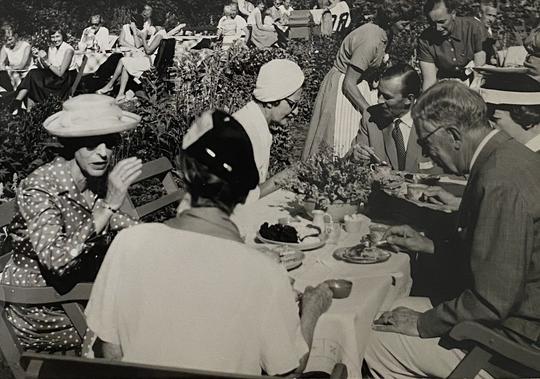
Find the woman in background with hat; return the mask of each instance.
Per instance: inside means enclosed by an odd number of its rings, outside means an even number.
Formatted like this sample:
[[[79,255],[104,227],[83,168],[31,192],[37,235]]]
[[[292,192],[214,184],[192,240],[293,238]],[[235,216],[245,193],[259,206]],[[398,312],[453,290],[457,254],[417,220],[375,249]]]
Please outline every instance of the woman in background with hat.
[[[59,157],[37,169],[21,182],[17,192],[17,213],[9,228],[12,244],[12,256],[2,273],[1,282],[10,285],[30,287],[52,286],[63,292],[78,282],[93,281],[108,243],[107,234],[134,225],[135,221],[119,211],[129,187],[141,173],[142,162],[134,157],[123,160],[114,166],[113,159],[113,148],[121,142],[119,133],[135,128],[140,120],[139,116],[121,110],[110,97],[99,95],[81,95],[65,102],[62,111],[50,116],[43,125],[49,133],[57,137],[63,147]],[[25,350],[54,352],[78,349],[81,343],[80,337],[60,306],[23,306],[7,305],[6,310],[7,317]]]
[[[523,74],[515,74],[501,73],[487,76],[483,85],[479,90],[490,111],[490,119],[495,127],[506,132],[516,140],[535,152],[540,152],[540,83],[530,76]]]
[[[257,79],[252,100],[232,115],[243,126],[251,141],[259,174],[260,186],[253,191],[248,198],[248,202],[264,197],[278,188],[278,182],[288,174],[284,171],[267,180],[270,161],[270,154],[272,142],[272,134],[268,126],[273,123],[285,126],[289,120],[298,114],[298,105],[301,101],[302,89],[305,77],[301,69],[295,62],[285,59],[274,59],[263,65],[260,70]]]
[[[86,311],[88,326],[99,337],[95,352],[107,358],[138,363],[229,372],[236,374],[260,375],[262,368],[269,375],[286,374],[294,370],[301,372],[311,344],[317,319],[330,307],[332,293],[325,282],[314,288],[308,287],[302,298],[300,319],[294,292],[285,269],[268,256],[244,244],[236,225],[229,219],[233,210],[259,182],[258,173],[249,136],[234,118],[222,111],[206,112],[196,120],[183,138],[181,163],[188,191],[191,196],[191,208],[165,224],[142,224],[121,232],[110,247],[95,282]]]

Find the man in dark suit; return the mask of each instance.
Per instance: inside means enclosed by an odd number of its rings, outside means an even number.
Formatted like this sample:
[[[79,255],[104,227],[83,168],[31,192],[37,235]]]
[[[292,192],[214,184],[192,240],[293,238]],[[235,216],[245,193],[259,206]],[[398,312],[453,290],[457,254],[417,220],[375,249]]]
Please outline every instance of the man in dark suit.
[[[435,306],[426,298],[407,298],[400,300],[392,311],[384,312],[374,323],[374,331],[365,355],[365,359],[375,377],[447,377],[465,354],[459,349],[447,349],[438,345],[439,339],[444,336],[458,323],[468,320],[484,323],[522,346],[537,347],[540,343],[540,237],[540,157],[502,131],[491,128],[487,114],[487,106],[478,93],[455,81],[444,81],[433,86],[420,97],[412,112],[420,142],[425,152],[447,172],[459,175],[469,174],[469,180],[460,206],[458,224],[453,237],[445,241],[431,240],[407,226],[391,227],[384,237],[390,243],[407,250],[434,254],[451,248],[462,268],[455,276],[456,295]],[[486,372],[480,371],[480,377],[489,377]]]
[[[428,171],[433,169],[433,164],[428,158],[422,157],[421,149],[417,142],[417,137],[411,116],[411,109],[420,93],[421,87],[421,81],[419,75],[409,64],[399,64],[386,70],[382,75],[379,85],[379,104],[369,107],[363,115],[358,135],[353,143],[349,153],[356,159],[370,159],[376,163],[385,162],[392,166],[396,170],[414,172]]]

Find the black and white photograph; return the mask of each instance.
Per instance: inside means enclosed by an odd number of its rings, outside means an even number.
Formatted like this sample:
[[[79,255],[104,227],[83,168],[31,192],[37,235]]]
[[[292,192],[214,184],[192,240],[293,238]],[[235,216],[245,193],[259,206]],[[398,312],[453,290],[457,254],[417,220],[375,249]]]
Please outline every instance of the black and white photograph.
[[[0,379],[262,379],[266,377],[352,379],[450,378],[457,379],[540,378],[540,0],[0,0]]]

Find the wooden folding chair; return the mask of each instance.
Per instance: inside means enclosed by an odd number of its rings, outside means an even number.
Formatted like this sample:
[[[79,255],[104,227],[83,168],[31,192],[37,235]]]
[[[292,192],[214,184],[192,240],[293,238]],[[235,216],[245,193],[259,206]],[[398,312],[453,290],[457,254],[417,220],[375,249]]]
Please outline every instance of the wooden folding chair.
[[[0,349],[7,363],[16,379],[21,379],[25,377],[24,371],[20,365],[20,358],[23,350],[11,325],[8,321],[4,311],[6,304],[36,305],[57,304],[62,307],[72,322],[80,336],[84,337],[87,327],[82,306],[78,301],[88,301],[92,285],[91,283],[82,283],[76,285],[72,290],[62,296],[52,287],[24,287],[0,284]],[[4,229],[11,221],[15,214],[15,201],[11,201],[0,205],[0,228]],[[11,253],[0,256],[0,274],[4,269],[11,257]]]
[[[92,359],[44,355],[27,353],[22,357],[22,365],[26,368],[27,379],[66,379],[71,378],[88,379],[181,379],[187,378],[192,379],[228,379],[232,378],[245,379],[263,379],[272,377],[235,374],[211,371],[188,369],[181,369],[113,361],[104,359]],[[347,379],[347,369],[343,363],[336,364],[330,377],[332,379]]]
[[[170,161],[165,157],[160,158],[143,164],[142,170],[141,174],[135,183],[141,182],[147,179],[156,177],[160,179],[162,184],[164,187],[166,194],[159,198],[148,203],[135,207],[131,199],[128,197],[122,207],[122,210],[133,218],[138,219],[157,211],[168,205],[181,200],[184,192],[179,189],[174,180],[172,173],[173,167]]]
[[[81,65],[79,67],[75,81],[74,81],[70,91],[70,97],[74,96],[75,93],[79,84],[84,73],[84,70],[88,60],[88,56],[84,55],[82,59]]]
[[[528,348],[518,344],[499,334],[479,323],[471,321],[465,321],[455,326],[451,331],[449,336],[456,341],[472,343],[472,348],[448,377],[454,379],[474,378],[480,370],[484,370],[494,377],[499,378],[540,377],[540,348]]]

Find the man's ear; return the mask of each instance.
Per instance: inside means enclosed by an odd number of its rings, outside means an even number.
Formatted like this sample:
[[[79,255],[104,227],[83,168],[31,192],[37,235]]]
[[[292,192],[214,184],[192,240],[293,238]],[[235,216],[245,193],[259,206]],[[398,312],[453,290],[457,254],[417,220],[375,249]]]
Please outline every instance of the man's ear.
[[[446,129],[451,136],[453,140],[452,144],[454,149],[456,150],[460,150],[463,144],[463,138],[462,131],[458,128],[454,126],[452,126]]]
[[[406,97],[406,104],[410,106],[410,105],[414,104],[415,100],[415,95],[411,94],[408,94]]]

